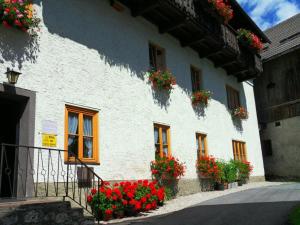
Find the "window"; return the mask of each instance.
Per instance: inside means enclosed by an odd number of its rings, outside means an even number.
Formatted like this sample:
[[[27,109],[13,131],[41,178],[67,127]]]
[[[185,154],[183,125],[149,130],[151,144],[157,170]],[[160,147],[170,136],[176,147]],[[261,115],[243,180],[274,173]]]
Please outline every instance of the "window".
[[[202,158],[203,157],[208,156],[207,141],[207,135],[199,133],[196,134],[197,148],[198,158]]]
[[[154,124],[154,132],[155,150],[155,158],[169,157],[171,156],[170,141],[170,127],[164,125]]]
[[[262,146],[263,156],[272,156],[273,154],[272,144],[271,140],[263,140],[262,142]]]
[[[150,65],[151,69],[158,70],[162,70],[162,71],[166,70],[165,55],[165,50],[162,48],[153,44],[149,44],[149,53]]]
[[[74,154],[81,160],[87,163],[99,163],[98,156],[98,112],[80,108],[71,106],[66,106],[65,115],[65,149],[69,150],[65,154],[65,161],[74,161]]]
[[[229,86],[226,86],[227,96],[228,108],[231,110],[233,110],[241,106],[240,103],[240,101],[239,92],[233,88]]]
[[[232,141],[233,145],[234,160],[247,161],[247,160],[246,143],[244,142],[236,141]]]
[[[192,91],[195,92],[201,90],[201,71],[198,69],[194,67],[191,67],[191,73],[192,87]]]

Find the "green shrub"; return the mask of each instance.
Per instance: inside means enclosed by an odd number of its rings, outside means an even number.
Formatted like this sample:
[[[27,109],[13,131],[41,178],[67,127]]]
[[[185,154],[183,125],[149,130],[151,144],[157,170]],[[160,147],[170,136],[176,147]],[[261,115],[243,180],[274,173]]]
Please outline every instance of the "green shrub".
[[[300,225],[300,204],[299,206],[295,208],[292,212],[289,217],[289,224],[294,225]]]
[[[237,175],[238,171],[236,165],[233,161],[228,162],[222,161],[224,160],[220,160],[218,161],[217,162],[217,166],[219,167],[220,173],[219,179],[221,183],[231,183],[236,181],[237,179]]]

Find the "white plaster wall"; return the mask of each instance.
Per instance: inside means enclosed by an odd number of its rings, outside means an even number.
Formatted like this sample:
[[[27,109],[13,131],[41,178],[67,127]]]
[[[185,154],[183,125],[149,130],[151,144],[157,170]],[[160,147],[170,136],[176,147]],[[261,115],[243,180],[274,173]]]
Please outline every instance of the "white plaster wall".
[[[153,122],[168,124],[171,128],[171,143],[172,153],[187,165],[187,172],[185,178],[196,178],[195,163],[197,154],[196,147],[195,132],[207,133],[209,154],[228,160],[233,158],[232,138],[247,142],[249,160],[254,164],[254,176],[264,176],[253,89],[249,83],[238,83],[234,77],[228,76],[224,70],[215,68],[209,60],[199,58],[197,53],[188,48],[182,48],[177,40],[168,35],[160,35],[157,28],[140,17],[133,19],[128,11],[120,13],[111,8],[108,1],[97,1],[63,0],[58,1],[42,0],[36,1],[38,14],[43,20],[35,51],[23,44],[25,34],[0,27],[0,71],[5,72],[6,66],[18,68],[23,74],[16,86],[35,91],[37,95],[36,106],[36,115],[35,146],[41,146],[41,121],[47,119],[58,123],[58,148],[64,148],[64,114],[65,104],[73,104],[99,110],[100,131],[99,138],[100,156],[101,166],[95,166],[95,170],[103,179],[129,179],[150,178],[149,164],[154,158]],[[166,49],[167,66],[176,77],[178,84],[171,94],[167,106],[161,106],[154,97],[154,93],[144,76],[149,66],[148,41],[156,43]],[[193,110],[189,95],[191,91],[190,66],[191,64],[203,70],[203,88],[213,91],[213,98],[205,112],[205,116],[200,116]],[[226,83],[241,91],[241,100],[250,112],[250,119],[242,124],[242,130],[236,129],[227,110]],[[4,82],[7,78],[0,76],[0,82]]]
[[[292,178],[296,177],[300,179],[300,144],[299,140],[300,134],[300,116],[292,118],[286,119],[280,121],[280,126],[276,127],[275,122],[271,123],[268,123],[266,129],[263,131],[261,136],[262,140],[271,140],[272,144],[272,156],[265,156],[264,160],[266,172],[266,175],[272,176]]]

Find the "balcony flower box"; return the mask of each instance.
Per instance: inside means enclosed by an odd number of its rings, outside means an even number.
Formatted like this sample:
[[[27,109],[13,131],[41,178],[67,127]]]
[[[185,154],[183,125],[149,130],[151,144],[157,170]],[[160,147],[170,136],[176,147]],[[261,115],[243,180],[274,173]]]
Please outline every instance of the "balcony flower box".
[[[258,36],[251,32],[251,31],[244,29],[240,29],[239,28],[237,37],[241,44],[247,47],[255,53],[259,53],[262,50],[263,46],[262,42],[261,41]]]
[[[211,98],[212,94],[213,93],[207,90],[199,90],[201,91],[194,92],[192,95],[192,105],[194,106],[198,106],[196,105],[202,104],[206,106],[208,105],[208,102]]]
[[[152,86],[154,89],[163,90],[169,91],[173,89],[176,84],[176,80],[174,76],[167,70],[163,71],[159,70],[153,70],[149,72],[149,80],[152,84]]]
[[[35,34],[36,30],[34,29],[37,29],[40,21],[40,19],[36,18],[32,2],[31,0],[0,0],[0,21],[3,25],[4,26],[8,28],[14,27],[15,28],[31,34]]]
[[[233,119],[234,118],[236,118],[242,120],[247,120],[249,116],[249,114],[247,110],[243,107],[239,107],[235,109],[232,112]]]
[[[223,0],[208,0],[208,2],[211,6],[213,10],[217,12],[217,13],[222,19],[225,24],[227,24],[233,17],[233,11],[230,5],[227,1]]]

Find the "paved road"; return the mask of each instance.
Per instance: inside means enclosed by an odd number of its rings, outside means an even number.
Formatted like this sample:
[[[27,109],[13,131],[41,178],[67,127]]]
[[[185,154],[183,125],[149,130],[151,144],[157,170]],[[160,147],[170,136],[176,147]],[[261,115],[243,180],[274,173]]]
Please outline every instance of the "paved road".
[[[254,189],[232,194],[204,202],[198,205],[177,212],[162,216],[149,218],[143,220],[123,223],[119,223],[119,225],[197,225],[286,225],[288,214],[294,206],[300,205],[300,184],[290,184],[271,187],[266,187]]]

